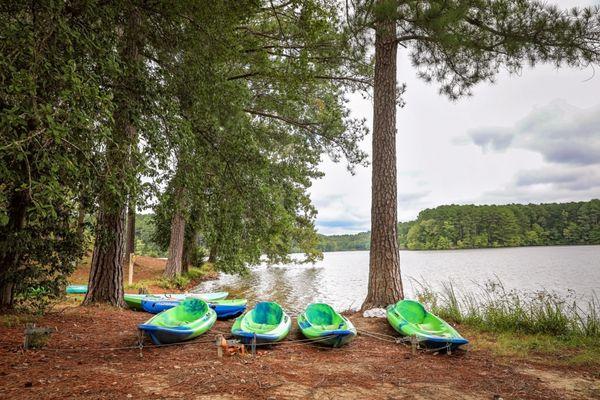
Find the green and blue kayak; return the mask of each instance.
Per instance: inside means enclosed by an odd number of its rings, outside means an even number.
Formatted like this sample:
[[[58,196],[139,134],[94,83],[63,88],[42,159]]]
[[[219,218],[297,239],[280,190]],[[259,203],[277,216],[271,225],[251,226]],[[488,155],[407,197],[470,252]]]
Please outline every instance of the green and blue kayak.
[[[236,319],[230,332],[243,343],[250,344],[255,337],[257,343],[262,343],[277,342],[282,340],[288,335],[291,328],[291,319],[284,311],[280,305],[274,302],[258,302],[254,308]]]
[[[297,317],[297,323],[302,333],[306,338],[313,339],[321,344],[335,347],[339,347],[353,340],[356,336],[357,332],[351,321],[338,313],[328,304],[322,303],[313,303],[308,306],[303,313]]]
[[[208,331],[214,324],[217,318],[215,311],[209,307],[205,301],[197,298],[188,298],[183,301],[177,306],[156,315],[149,320],[142,324],[138,325],[139,329],[150,337],[154,344],[164,344],[180,342],[192,339]]]
[[[68,285],[66,288],[66,293],[69,294],[86,294],[88,289],[88,285]]]
[[[176,300],[180,301],[186,298],[198,298],[208,302],[222,300],[228,296],[228,292],[213,292],[211,293],[188,293],[166,294],[124,294],[124,300],[130,309],[137,310],[143,310],[142,301],[147,299],[154,300]]]
[[[450,325],[446,321],[427,311],[421,303],[413,300],[402,300],[387,307],[387,318],[391,326],[398,332],[403,335],[410,336],[415,336],[419,342],[429,348],[450,349],[454,349],[469,342],[464,338]]]

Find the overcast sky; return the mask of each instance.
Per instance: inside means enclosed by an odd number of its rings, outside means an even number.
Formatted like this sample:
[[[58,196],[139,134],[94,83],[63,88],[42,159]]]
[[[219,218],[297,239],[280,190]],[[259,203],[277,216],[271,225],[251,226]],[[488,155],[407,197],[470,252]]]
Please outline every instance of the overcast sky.
[[[517,77],[502,72],[494,85],[484,83],[475,88],[472,97],[453,102],[438,94],[438,86],[420,81],[405,52],[398,51],[398,81],[407,83],[406,106],[398,111],[397,126],[398,215],[400,221],[415,219],[420,210],[444,204],[489,204],[559,202],[600,198],[600,68],[594,73],[593,69],[557,69],[547,65],[539,65],[533,69],[526,69]],[[347,170],[345,164],[323,160],[322,167],[325,177],[312,183],[311,197],[318,210],[317,230],[325,234],[352,233],[370,230],[371,167],[359,167],[353,177]],[[351,109],[354,116],[367,118],[368,124],[372,129],[372,103],[357,96],[352,98]],[[562,6],[598,4],[600,1],[554,1]],[[361,145],[370,154],[371,138],[370,134]]]

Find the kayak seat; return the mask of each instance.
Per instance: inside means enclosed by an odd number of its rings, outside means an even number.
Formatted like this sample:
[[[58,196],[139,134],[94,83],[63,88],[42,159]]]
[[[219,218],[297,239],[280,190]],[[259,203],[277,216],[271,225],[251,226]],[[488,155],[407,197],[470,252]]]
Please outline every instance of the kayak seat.
[[[424,320],[428,314],[424,307],[419,303],[415,301],[409,300],[405,300],[399,304],[399,305],[396,309],[397,313],[405,320],[413,324],[423,324]]]
[[[323,329],[332,330],[337,329],[338,325],[344,323],[343,319],[341,319],[337,313],[327,304],[321,303],[316,303],[310,305],[306,310],[305,314],[310,323]]]
[[[277,325],[281,322],[283,315],[283,311],[279,305],[275,303],[269,302],[259,302],[255,307],[253,311],[253,322],[255,323],[269,325]]]

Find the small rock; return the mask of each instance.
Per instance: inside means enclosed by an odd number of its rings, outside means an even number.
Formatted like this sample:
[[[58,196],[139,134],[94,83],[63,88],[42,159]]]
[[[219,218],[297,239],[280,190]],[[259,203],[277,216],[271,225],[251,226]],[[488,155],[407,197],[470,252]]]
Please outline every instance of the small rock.
[[[126,397],[128,398],[132,398],[133,397],[132,394],[127,394]]]
[[[173,368],[175,369],[179,369],[182,368],[178,365],[174,365]]]
[[[241,379],[240,381],[243,385],[244,384],[246,383],[245,379]]]
[[[27,381],[24,385],[24,387],[31,387],[33,386],[33,382],[31,381]]]

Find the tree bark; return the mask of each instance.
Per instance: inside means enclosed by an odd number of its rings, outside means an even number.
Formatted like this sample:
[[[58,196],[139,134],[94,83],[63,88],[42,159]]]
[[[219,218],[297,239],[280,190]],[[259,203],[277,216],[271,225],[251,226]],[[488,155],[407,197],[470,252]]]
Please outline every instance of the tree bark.
[[[136,214],[135,205],[130,197],[127,215],[127,234],[125,244],[126,242],[126,249],[124,255],[123,264],[128,263],[130,254],[135,252],[135,222]]]
[[[142,45],[141,30],[141,14],[137,7],[133,6],[125,12],[127,20],[123,29],[121,55],[126,67],[115,91],[114,131],[112,140],[107,144],[106,157],[108,161],[105,172],[108,179],[106,191],[100,194],[100,198],[95,233],[95,242],[87,293],[83,303],[87,304],[101,302],[120,307],[125,305],[123,298],[123,266],[126,202],[127,197],[113,188],[127,181],[127,168],[131,166],[129,153],[136,137],[136,107],[137,99],[133,98],[129,88],[137,86],[137,73],[141,65],[140,49]]]
[[[78,238],[82,238],[84,234],[85,228],[85,209],[84,204],[82,199],[81,201],[80,199],[78,208],[77,229],[77,236]]]
[[[97,223],[95,232],[96,236],[89,279],[88,288],[83,304],[89,304],[97,302],[104,302],[112,305],[121,307],[125,305],[123,298],[124,291],[123,284],[123,267],[121,262],[123,258],[123,243],[125,223],[125,207],[122,207],[121,212],[115,212],[105,205],[101,204],[101,208],[97,217]],[[108,212],[103,211],[103,208],[109,208]]]
[[[218,250],[218,247],[216,243],[214,243],[210,246],[209,253],[208,262],[212,264],[213,264],[216,262]]]
[[[11,197],[7,208],[9,220],[5,226],[0,228],[0,241],[2,252],[0,255],[0,309],[12,309],[14,305],[14,290],[17,277],[16,274],[22,261],[21,254],[15,249],[19,246],[12,246],[10,243],[18,233],[24,229],[27,221],[27,209],[31,203],[31,199],[27,190],[20,190],[13,193]]]
[[[397,240],[397,189],[396,156],[396,61],[397,50],[395,22],[390,19],[376,22],[374,96],[374,115],[373,138],[371,232],[368,293],[362,306],[362,310],[378,307],[384,307],[403,298],[403,290],[400,271],[399,250]]]
[[[180,206],[176,208],[172,218],[171,227],[171,232],[167,263],[165,269],[165,277],[171,278],[182,275],[183,270],[183,251],[185,235],[185,228],[186,222]]]

